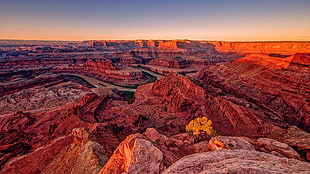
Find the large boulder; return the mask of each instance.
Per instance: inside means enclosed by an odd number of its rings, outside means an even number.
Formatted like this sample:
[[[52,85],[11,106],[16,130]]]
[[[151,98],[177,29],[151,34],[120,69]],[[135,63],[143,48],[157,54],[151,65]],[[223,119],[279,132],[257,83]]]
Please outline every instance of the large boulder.
[[[222,173],[306,173],[310,171],[310,163],[304,162],[294,159],[283,158],[273,155],[262,152],[255,151],[251,150],[243,150],[240,149],[236,150],[221,150],[210,152],[202,153],[198,153],[191,155],[186,156],[182,158],[170,166],[163,174],[171,174],[176,173],[180,174],[197,173],[206,173],[210,174],[215,173],[219,174]]]
[[[163,168],[163,155],[161,151],[153,145],[149,140],[143,139],[141,134],[134,134],[127,137],[117,148],[107,163],[98,174],[116,173],[114,174],[121,173],[127,173],[132,174],[139,173],[158,174]]]
[[[257,141],[259,145],[264,149],[262,150],[266,150],[269,152],[279,156],[283,156],[291,158],[300,159],[300,157],[298,153],[291,147],[284,143],[282,143],[273,139],[267,138],[259,138]]]

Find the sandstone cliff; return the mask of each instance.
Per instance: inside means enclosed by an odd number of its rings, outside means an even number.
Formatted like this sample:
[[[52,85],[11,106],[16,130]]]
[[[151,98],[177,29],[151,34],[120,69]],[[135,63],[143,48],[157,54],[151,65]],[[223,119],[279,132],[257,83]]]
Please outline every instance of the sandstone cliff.
[[[214,44],[217,51],[227,53],[248,54],[254,53],[263,54],[269,54],[276,53],[286,55],[290,55],[298,53],[309,53],[310,51],[310,42],[291,42],[287,41],[289,42],[209,42],[213,44]]]
[[[279,58],[267,57],[264,55],[248,56],[238,60],[230,64],[221,64],[207,69],[201,72],[199,77],[203,82],[208,93],[214,96],[220,96],[231,101],[232,102],[246,107],[253,110],[254,113],[258,114],[260,118],[267,118],[281,126],[285,127],[285,123],[299,126],[305,130],[309,131],[309,122],[307,121],[309,116],[309,108],[307,104],[307,92],[309,88],[306,84],[308,83],[309,69],[307,61],[299,61],[300,57],[304,57],[305,60],[310,59],[306,54],[298,54],[291,57],[285,58],[282,62]],[[296,67],[297,66],[300,68],[297,71]],[[298,64],[292,63],[298,61]]]
[[[161,57],[163,58],[155,59],[152,60],[147,64],[151,65],[160,66],[168,68],[182,69],[186,68],[190,66],[189,62],[184,58],[182,57],[173,57],[175,58],[169,57]]]
[[[177,42],[178,41],[173,41],[175,40],[171,41],[159,41],[159,46],[156,48],[163,49],[178,49]]]

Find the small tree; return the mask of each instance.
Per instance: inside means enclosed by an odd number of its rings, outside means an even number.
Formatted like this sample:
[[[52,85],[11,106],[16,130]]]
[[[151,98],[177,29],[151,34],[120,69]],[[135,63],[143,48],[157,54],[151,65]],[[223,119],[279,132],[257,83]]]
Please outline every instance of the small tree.
[[[192,132],[194,136],[202,133],[206,133],[208,135],[212,135],[212,136],[216,134],[212,127],[212,121],[210,120],[206,117],[198,117],[198,118],[191,120],[187,126],[186,127],[186,132]]]

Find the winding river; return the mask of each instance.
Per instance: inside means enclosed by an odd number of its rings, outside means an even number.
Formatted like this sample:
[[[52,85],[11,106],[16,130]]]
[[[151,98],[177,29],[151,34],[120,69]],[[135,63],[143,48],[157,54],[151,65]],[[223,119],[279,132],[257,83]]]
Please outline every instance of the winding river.
[[[104,81],[99,80],[95,78],[81,74],[71,73],[61,73],[61,75],[77,76],[78,77],[83,79],[89,83],[90,84],[98,88],[106,88],[104,87],[111,88],[115,88],[121,91],[129,91],[134,92],[137,90],[135,89],[130,88],[114,85],[110,83],[108,83]],[[133,67],[135,68],[148,73],[154,76],[158,79],[162,78],[164,76],[159,74],[148,70],[144,68],[138,67]]]

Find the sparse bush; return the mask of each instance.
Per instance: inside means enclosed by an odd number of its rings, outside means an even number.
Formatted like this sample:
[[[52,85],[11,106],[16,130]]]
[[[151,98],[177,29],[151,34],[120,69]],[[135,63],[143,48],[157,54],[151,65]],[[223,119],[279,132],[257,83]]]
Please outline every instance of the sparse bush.
[[[216,132],[213,130],[212,125],[212,121],[210,120],[206,117],[198,117],[198,118],[191,120],[187,126],[186,127],[186,132],[189,132],[193,134],[194,135],[196,135],[204,133],[212,136],[216,135]]]
[[[154,140],[153,140],[150,142],[156,145],[158,145],[158,142]]]

